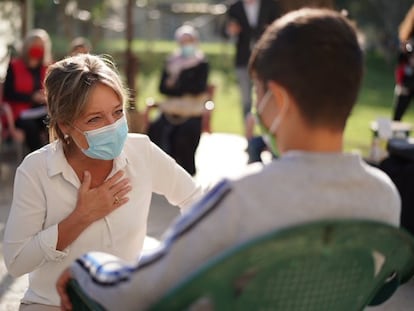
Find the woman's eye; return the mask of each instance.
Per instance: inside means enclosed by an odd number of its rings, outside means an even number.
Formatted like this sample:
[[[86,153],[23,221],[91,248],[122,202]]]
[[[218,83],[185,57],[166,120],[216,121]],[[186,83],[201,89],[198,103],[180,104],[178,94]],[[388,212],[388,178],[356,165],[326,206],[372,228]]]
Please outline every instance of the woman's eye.
[[[118,116],[122,116],[123,114],[123,109],[118,109],[120,110],[116,110],[115,114]]]
[[[100,119],[100,117],[94,117],[90,119],[86,122],[89,124],[98,122]]]

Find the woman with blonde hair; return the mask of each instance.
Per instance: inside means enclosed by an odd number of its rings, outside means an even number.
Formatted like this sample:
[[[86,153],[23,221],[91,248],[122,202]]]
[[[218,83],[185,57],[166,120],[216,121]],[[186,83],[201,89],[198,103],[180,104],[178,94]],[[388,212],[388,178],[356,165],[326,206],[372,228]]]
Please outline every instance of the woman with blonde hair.
[[[111,60],[89,54],[79,54],[59,61],[49,67],[45,82],[52,142],[39,150],[28,155],[16,171],[13,201],[5,231],[3,249],[6,266],[13,277],[29,273],[29,287],[22,300],[21,310],[59,310],[59,298],[55,288],[57,277],[75,258],[88,251],[104,251],[120,257],[127,262],[134,262],[140,255],[147,229],[147,221],[152,193],[163,194],[171,204],[186,208],[201,196],[202,190],[187,173],[170,157],[149,140],[145,134],[129,134],[124,109],[127,98],[126,91]]]

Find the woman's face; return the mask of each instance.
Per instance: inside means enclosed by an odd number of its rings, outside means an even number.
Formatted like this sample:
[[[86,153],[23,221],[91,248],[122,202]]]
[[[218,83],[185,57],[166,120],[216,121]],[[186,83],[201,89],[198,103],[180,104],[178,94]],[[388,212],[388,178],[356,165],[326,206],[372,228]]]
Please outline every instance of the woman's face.
[[[89,53],[89,48],[86,46],[78,45],[80,46],[75,47],[71,52],[70,54],[71,56],[75,56],[79,54],[85,54]]]
[[[195,55],[196,51],[196,39],[190,35],[186,35],[188,34],[184,35],[180,38],[179,43],[181,50],[181,52],[182,56],[187,57],[191,57]]]
[[[179,43],[180,46],[190,45],[194,45],[196,42],[195,38],[190,35],[186,34],[184,35],[180,38],[178,43]]]
[[[68,133],[80,148],[85,149],[89,147],[83,132],[97,129],[114,123],[124,116],[123,105],[119,97],[113,89],[101,83],[97,83],[90,92],[86,107],[82,114],[73,122],[72,126],[66,126],[66,132],[62,127],[63,133]]]

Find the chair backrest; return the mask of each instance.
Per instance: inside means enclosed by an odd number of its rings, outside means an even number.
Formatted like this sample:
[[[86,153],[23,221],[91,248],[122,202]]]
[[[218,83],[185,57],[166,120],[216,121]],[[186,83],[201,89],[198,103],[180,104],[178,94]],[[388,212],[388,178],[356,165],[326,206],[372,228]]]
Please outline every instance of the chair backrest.
[[[306,224],[276,231],[227,251],[212,260],[185,280],[154,305],[150,310],[219,310],[278,310],[289,311],[304,310],[311,311],[332,310],[339,311],[362,310],[375,299],[380,304],[395,291],[383,291],[385,285],[392,275],[395,290],[400,283],[408,280],[414,273],[414,238],[402,229],[376,222],[359,220],[334,220]],[[375,296],[379,293],[388,292],[388,297]]]
[[[150,311],[165,310],[268,310],[296,311],[300,310],[315,311],[332,310],[339,311],[362,310],[375,299],[378,304],[390,297],[399,284],[408,280],[414,273],[414,237],[402,229],[371,221],[357,220],[328,220],[299,225],[270,233],[223,252],[193,273],[169,292],[158,302],[151,307]],[[71,300],[79,306],[73,310],[104,310],[94,302],[88,301],[87,297],[76,285],[72,286],[77,293]],[[391,279],[392,290],[384,291],[384,286]],[[386,292],[387,296],[378,298],[378,293]],[[91,307],[81,308],[80,304],[87,305]]]

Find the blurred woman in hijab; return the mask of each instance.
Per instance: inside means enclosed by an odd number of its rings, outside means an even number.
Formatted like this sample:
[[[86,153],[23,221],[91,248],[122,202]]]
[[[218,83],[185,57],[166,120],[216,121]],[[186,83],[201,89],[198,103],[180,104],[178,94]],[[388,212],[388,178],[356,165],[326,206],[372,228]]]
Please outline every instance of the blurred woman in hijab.
[[[202,127],[202,119],[205,112],[205,104],[208,100],[207,85],[209,70],[209,64],[204,54],[199,47],[199,35],[196,29],[189,25],[183,25],[176,30],[175,34],[175,38],[179,48],[174,52],[168,56],[164,65],[160,82],[159,89],[160,93],[165,95],[165,99],[160,105],[161,113],[157,119],[149,125],[148,134],[151,139],[166,152],[172,156],[189,174],[195,175],[196,169],[194,156],[199,143]]]

